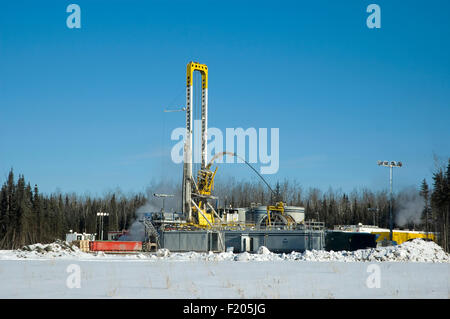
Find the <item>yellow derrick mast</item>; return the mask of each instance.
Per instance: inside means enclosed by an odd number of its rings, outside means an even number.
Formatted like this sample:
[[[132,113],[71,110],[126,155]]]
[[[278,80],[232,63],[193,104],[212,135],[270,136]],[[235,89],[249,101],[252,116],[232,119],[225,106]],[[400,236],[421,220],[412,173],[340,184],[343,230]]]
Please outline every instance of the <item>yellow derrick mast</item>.
[[[220,218],[208,201],[214,186],[214,179],[217,169],[213,173],[210,169],[212,162],[207,165],[207,132],[208,98],[208,66],[195,62],[189,62],[187,66],[186,83],[186,136],[184,148],[183,183],[183,212],[189,225],[200,228],[213,228],[217,218],[220,222]],[[193,115],[193,75],[196,71],[201,73],[202,84],[201,99],[201,168],[198,173],[196,183],[192,173],[192,157]]]

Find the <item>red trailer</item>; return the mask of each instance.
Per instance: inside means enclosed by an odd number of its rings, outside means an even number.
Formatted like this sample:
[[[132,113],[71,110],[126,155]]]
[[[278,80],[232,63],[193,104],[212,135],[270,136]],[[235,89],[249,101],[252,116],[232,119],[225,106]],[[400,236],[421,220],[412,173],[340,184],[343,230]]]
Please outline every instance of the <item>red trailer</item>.
[[[115,252],[135,252],[142,251],[142,242],[138,241],[91,241],[89,244],[90,251],[94,251]]]

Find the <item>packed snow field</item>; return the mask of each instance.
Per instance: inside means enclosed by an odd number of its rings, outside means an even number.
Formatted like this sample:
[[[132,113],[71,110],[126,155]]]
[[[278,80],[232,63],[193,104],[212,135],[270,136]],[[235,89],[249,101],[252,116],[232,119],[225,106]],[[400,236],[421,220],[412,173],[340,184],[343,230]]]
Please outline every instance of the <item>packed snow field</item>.
[[[175,253],[162,249],[154,253],[142,253],[131,255],[110,255],[102,253],[86,253],[64,242],[30,245],[18,250],[0,251],[0,298],[286,298],[449,298],[449,274],[450,256],[433,242],[427,242],[419,239],[396,246],[361,250],[349,252],[306,251],[302,253],[276,254],[261,246],[256,254],[227,252],[219,253]]]
[[[35,259],[77,259],[81,260],[88,259],[143,259],[153,261],[161,260],[170,261],[279,261],[287,260],[327,262],[331,261],[342,262],[379,262],[383,261],[396,262],[419,262],[450,263],[450,255],[443,250],[440,246],[433,242],[417,239],[395,246],[383,247],[352,251],[335,251],[316,250],[301,252],[294,252],[287,254],[278,254],[270,252],[265,246],[259,247],[257,254],[251,254],[246,252],[237,254],[231,252],[215,253],[211,252],[207,253],[198,253],[194,252],[184,253],[173,253],[165,249],[161,249],[154,253],[145,253],[125,255],[120,256],[116,255],[111,255],[100,252],[94,253],[86,253],[81,251],[78,247],[70,245],[66,242],[59,241],[51,244],[37,244],[25,246],[19,250],[6,250],[0,251],[0,260]]]

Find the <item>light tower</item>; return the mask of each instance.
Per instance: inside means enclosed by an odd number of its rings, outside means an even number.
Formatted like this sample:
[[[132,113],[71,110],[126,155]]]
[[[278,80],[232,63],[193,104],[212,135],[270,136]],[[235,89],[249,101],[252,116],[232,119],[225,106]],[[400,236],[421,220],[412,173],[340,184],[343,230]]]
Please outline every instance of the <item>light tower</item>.
[[[168,197],[174,197],[174,195],[172,194],[159,194],[155,193],[153,194],[155,197],[162,198],[162,207],[161,211],[164,212],[165,212],[165,199]]]
[[[103,228],[104,224],[103,219],[105,216],[109,216],[109,213],[104,213],[106,212],[99,211],[98,213],[97,211],[97,216],[101,217],[100,218],[100,240],[103,240]]]
[[[389,209],[390,239],[391,243],[393,239],[393,226],[392,209],[393,203],[392,205],[393,197],[392,192],[393,172],[393,168],[396,167],[402,167],[402,162],[390,161],[379,161],[376,163],[380,166],[390,167],[390,194]]]

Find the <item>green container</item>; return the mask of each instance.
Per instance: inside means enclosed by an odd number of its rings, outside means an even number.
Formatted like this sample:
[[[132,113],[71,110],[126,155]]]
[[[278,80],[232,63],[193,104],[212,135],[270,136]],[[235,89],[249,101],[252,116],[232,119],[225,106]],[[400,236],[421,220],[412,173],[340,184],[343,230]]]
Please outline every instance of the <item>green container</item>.
[[[352,251],[360,249],[372,248],[376,248],[376,236],[375,234],[355,232],[333,231],[328,231],[325,237],[325,250],[330,251],[341,251],[343,250],[348,251]]]

